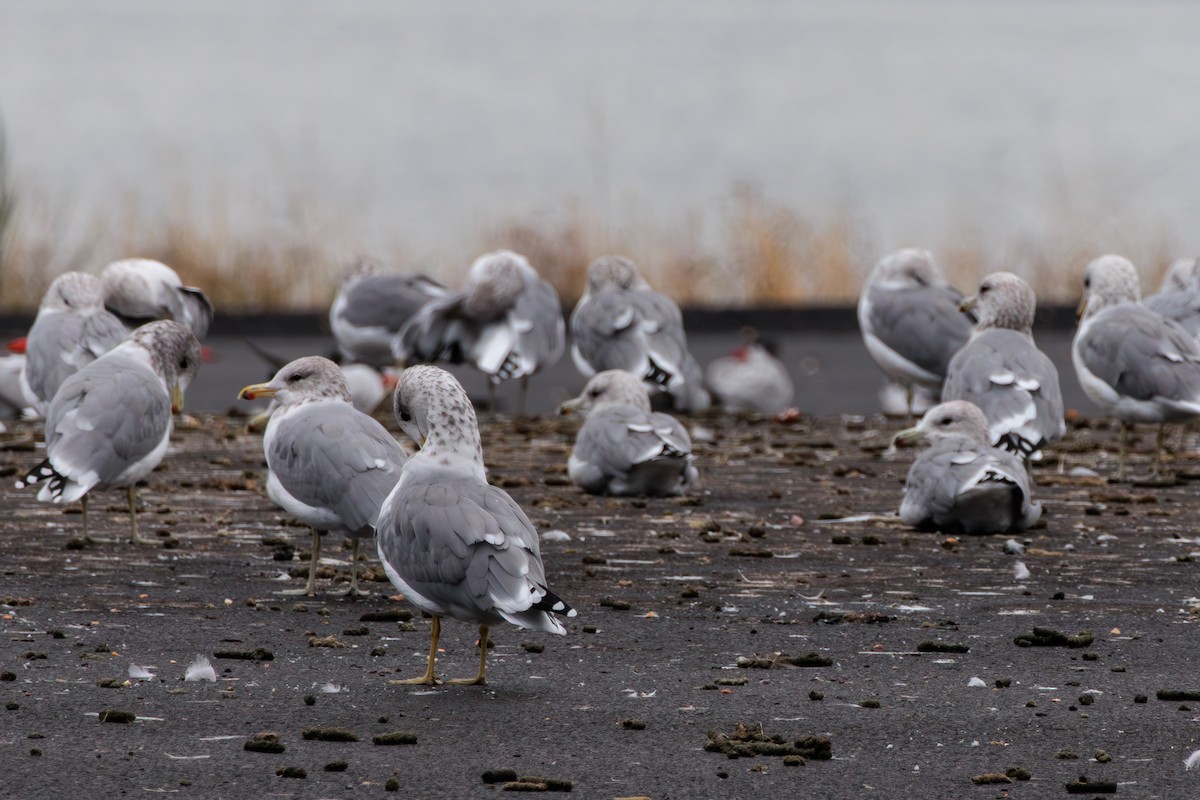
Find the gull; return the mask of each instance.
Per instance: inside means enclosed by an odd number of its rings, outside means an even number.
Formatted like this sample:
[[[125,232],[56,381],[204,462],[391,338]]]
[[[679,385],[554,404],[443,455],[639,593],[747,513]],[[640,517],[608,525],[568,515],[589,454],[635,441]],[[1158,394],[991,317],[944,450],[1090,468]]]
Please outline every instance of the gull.
[[[930,253],[926,250],[906,248],[887,255],[876,264],[861,294],[857,309],[859,325],[868,352],[879,367],[888,375],[905,385],[908,414],[912,414],[914,385],[940,390],[950,359],[966,342],[971,333],[972,321],[960,309],[962,295],[942,278]]]
[[[555,614],[574,616],[576,612],[547,588],[536,529],[519,506],[506,492],[487,483],[475,412],[464,390],[454,377],[438,367],[418,366],[407,368],[398,380],[393,407],[401,429],[422,448],[404,464],[399,482],[383,504],[377,530],[377,550],[389,579],[414,606],[433,616],[426,672],[418,678],[393,682],[407,684],[434,684],[437,647],[444,615],[479,624],[480,658],[478,674],[473,678],[449,682],[459,684],[485,684],[489,627],[507,621],[519,627],[563,635],[567,632]]]
[[[780,412],[791,406],[794,396],[794,384],[786,368],[778,358],[771,343],[763,339],[752,329],[743,330],[746,342],[735,348],[730,355],[717,359],[710,363],[706,371],[706,383],[726,411],[754,411],[764,413]]]
[[[159,321],[137,328],[124,342],[67,378],[51,401],[45,419],[47,458],[17,482],[17,488],[42,483],[37,499],[56,503],[82,500],[84,536],[88,527],[86,498],[93,489],[127,487],[132,542],[142,543],[137,531],[135,483],[150,474],[164,457],[173,427],[172,412],[182,410],[184,392],[200,366],[200,344],[188,329],[174,321]]]
[[[199,340],[205,337],[213,316],[213,304],[201,289],[184,285],[176,272],[162,262],[141,258],[130,258],[109,263],[99,274],[105,288],[105,306],[132,328],[152,320],[170,319],[185,325]]]
[[[339,367],[328,359],[313,356],[297,359],[281,368],[270,382],[246,386],[239,394],[239,399],[276,398],[279,404],[267,423],[263,445],[269,471],[267,493],[271,500],[312,528],[312,551],[306,588],[283,593],[314,595],[317,568],[320,558],[322,532],[342,532],[352,540],[351,582],[347,594],[358,595],[357,567],[360,539],[373,535],[382,503],[396,483],[408,455],[378,421],[353,407],[345,377]]]
[[[1194,336],[1200,335],[1200,258],[1182,258],[1174,261],[1164,276],[1161,287],[1157,293],[1146,298],[1143,303],[1146,307],[1165,318],[1174,320]]]
[[[68,272],[56,277],[43,298],[36,318],[24,342],[25,360],[21,376],[21,386],[28,404],[43,418],[52,399],[65,379],[124,341],[129,331],[120,319],[104,308],[104,284],[94,276],[78,272]]]
[[[406,363],[468,362],[487,376],[493,410],[495,385],[510,379],[520,379],[521,387],[518,414],[524,415],[529,376],[559,360],[565,348],[565,325],[557,291],[541,278],[525,257],[506,249],[479,256],[471,265],[463,289],[426,303],[401,329],[393,341],[393,355]]]
[[[1028,458],[1037,453],[1042,446],[1065,435],[1064,409],[1058,373],[1052,361],[1037,348],[1031,335],[1037,300],[1033,290],[1022,278],[1008,272],[997,272],[983,278],[976,295],[963,301],[962,308],[976,312],[978,320],[969,340],[950,361],[942,393],[942,401],[967,400],[978,406],[987,418],[991,443]]]
[[[680,308],[674,301],[651,288],[631,260],[617,256],[605,256],[595,260],[588,266],[585,292],[571,315],[572,358],[585,379],[603,370],[621,369],[638,376],[653,392],[669,395],[673,409],[682,413],[708,410],[712,400],[704,387],[701,369],[688,349]]]
[[[1200,415],[1200,343],[1177,323],[1163,318],[1140,303],[1139,278],[1131,261],[1116,255],[1106,255],[1091,261],[1084,274],[1082,299],[1079,308],[1080,323],[1073,342],[1072,356],[1078,380],[1086,395],[1121,424],[1118,479],[1123,478],[1128,429],[1135,423],[1156,423],[1159,427],[1154,473],[1158,474],[1164,453],[1164,423],[1184,421]]]
[[[394,365],[392,342],[399,330],[429,301],[447,295],[450,291],[436,281],[423,275],[386,273],[380,266],[366,259],[360,259],[349,266],[330,309],[330,325],[342,357],[348,361],[364,363],[380,369]]]
[[[690,438],[682,423],[667,414],[652,412],[647,389],[637,377],[623,370],[606,370],[598,373],[589,380],[580,396],[561,405],[559,411],[564,414],[578,409],[587,416],[579,431],[568,464],[568,473],[573,482],[589,493],[619,495],[677,495],[686,492],[697,480],[698,472],[693,463]]]
[[[991,446],[987,420],[980,409],[970,402],[958,400],[940,404],[929,410],[917,426],[896,434],[897,441],[929,440],[932,445],[917,456],[908,473],[899,515],[905,523],[916,528],[973,534],[1024,531],[1036,523],[1042,512],[1040,504],[1032,501],[1028,475],[1022,462],[1014,454]]]

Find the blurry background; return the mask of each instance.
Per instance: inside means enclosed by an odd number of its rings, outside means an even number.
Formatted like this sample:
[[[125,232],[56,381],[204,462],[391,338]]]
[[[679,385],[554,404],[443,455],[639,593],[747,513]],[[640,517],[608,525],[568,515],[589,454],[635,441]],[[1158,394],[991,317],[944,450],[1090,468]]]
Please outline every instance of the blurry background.
[[[564,3],[553,0],[401,2],[70,0],[4,3],[0,15],[0,117],[5,135],[0,212],[0,307],[33,308],[50,278],[64,269],[91,269],[125,254],[160,258],[209,292],[221,309],[313,309],[327,305],[346,259],[367,252],[395,269],[422,270],[455,284],[473,256],[501,245],[521,250],[572,300],[582,288],[582,269],[594,255],[617,250],[638,259],[653,284],[688,303],[714,305],[842,303],[854,299],[861,279],[882,252],[909,244],[931,247],[960,287],[1001,266],[1028,276],[1044,297],[1069,300],[1089,256],[1118,251],[1139,263],[1147,290],[1172,257],[1200,252],[1200,62],[1195,43],[1200,5],[1180,2],[770,2],[766,0]]]

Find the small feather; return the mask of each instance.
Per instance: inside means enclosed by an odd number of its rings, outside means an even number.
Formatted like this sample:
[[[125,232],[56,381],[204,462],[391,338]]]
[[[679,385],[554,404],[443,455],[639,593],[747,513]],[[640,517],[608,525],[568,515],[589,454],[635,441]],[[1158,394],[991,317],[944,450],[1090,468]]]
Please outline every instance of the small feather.
[[[554,542],[571,541],[571,536],[565,531],[556,529],[554,530],[547,531],[541,534],[541,540],[544,542]]]
[[[972,677],[968,683],[968,688],[986,688],[986,684],[981,678],[977,677]]]
[[[151,672],[148,667],[138,665],[131,663],[128,669],[128,677],[137,680],[148,680],[152,679],[156,676]]]
[[[348,691],[345,687],[332,682],[328,682],[320,687],[320,691],[323,693],[327,693],[331,694],[336,693],[340,693]]]
[[[1017,581],[1022,581],[1027,580],[1032,576],[1030,571],[1023,562],[1019,561],[1015,563],[1014,570],[1015,575],[1014,576]]]
[[[1200,749],[1199,749],[1192,752],[1184,761],[1185,771],[1189,771],[1200,763]]]
[[[1025,551],[1025,547],[1022,543],[1010,538],[1005,541],[1003,546],[1006,553],[1017,555],[1024,555]]]
[[[202,655],[198,655],[188,666],[185,676],[185,681],[193,682],[198,681],[203,681],[216,682],[216,673],[208,658]]]

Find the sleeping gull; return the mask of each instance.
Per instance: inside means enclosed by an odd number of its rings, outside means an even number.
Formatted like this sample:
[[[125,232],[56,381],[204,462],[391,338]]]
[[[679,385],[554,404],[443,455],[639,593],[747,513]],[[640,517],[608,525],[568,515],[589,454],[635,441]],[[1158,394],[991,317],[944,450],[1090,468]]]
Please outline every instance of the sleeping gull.
[[[1161,287],[1157,293],[1146,298],[1142,303],[1148,308],[1166,318],[1175,320],[1186,330],[1194,336],[1200,335],[1200,258],[1182,258],[1173,262],[1164,277]]]
[[[487,483],[475,413],[466,394],[454,377],[438,367],[420,366],[405,369],[395,390],[394,409],[402,430],[422,447],[404,466],[398,483],[383,505],[377,531],[377,550],[389,579],[410,602],[433,617],[426,673],[420,677],[394,683],[435,684],[435,662],[443,615],[480,624],[480,662],[477,677],[449,683],[485,684],[488,627],[506,621],[524,628],[565,635],[566,631],[553,613],[574,616],[576,612],[547,588],[537,532],[527,516],[507,493]]]
[[[647,389],[637,377],[623,370],[607,370],[598,373],[589,380],[580,396],[561,405],[560,412],[567,413],[577,408],[587,416],[579,431],[568,464],[568,472],[573,482],[589,493],[619,495],[678,495],[688,490],[699,477],[693,462],[690,438],[682,423],[667,414],[652,413]]]
[[[334,531],[343,533],[352,539],[350,595],[358,595],[357,568],[360,538],[372,536],[382,503],[396,483],[407,457],[402,448],[380,423],[353,407],[344,375],[334,362],[316,356],[297,359],[281,368],[270,382],[247,386],[239,393],[239,399],[277,398],[279,405],[267,424],[263,445],[269,471],[267,493],[271,500],[312,528],[312,551],[306,588],[283,593],[314,595],[322,532]]]
[[[744,333],[747,342],[735,348],[730,355],[716,359],[708,365],[706,372],[707,385],[724,409],[731,411],[754,411],[764,413],[775,413],[787,409],[792,403],[794,396],[794,384],[786,368],[778,358],[771,343],[761,338],[755,330],[747,329]]]
[[[541,279],[525,257],[510,251],[502,250],[480,256],[470,267],[465,285],[461,290],[429,302],[400,330],[393,342],[393,354],[405,363],[468,362],[487,375],[493,410],[495,386],[502,381],[520,378],[521,390],[518,413],[524,413],[529,376],[556,362],[565,350],[565,327],[559,298],[553,286]]]
[[[170,319],[185,325],[199,340],[205,337],[213,316],[213,305],[201,289],[183,285],[177,273],[167,265],[151,259],[132,258],[111,262],[99,273],[105,287],[105,305],[131,328],[153,320]]]
[[[1080,323],[1073,342],[1073,360],[1079,383],[1088,397],[1108,414],[1117,418],[1121,426],[1118,479],[1123,478],[1128,429],[1137,422],[1159,424],[1155,473],[1160,470],[1164,447],[1164,423],[1188,420],[1200,414],[1200,343],[1175,322],[1165,319],[1139,303],[1139,277],[1132,263],[1118,255],[1106,255],[1091,261],[1083,276],[1083,296],[1079,309]]]
[[[137,328],[127,340],[67,378],[51,401],[45,420],[47,458],[16,484],[18,488],[43,482],[37,498],[42,501],[64,502],[83,501],[83,535],[87,535],[87,495],[92,489],[127,487],[132,541],[140,544],[136,518],[136,482],[149,475],[164,457],[173,427],[172,412],[182,409],[183,394],[200,366],[200,344],[188,329],[174,321],[159,321]]]
[[[950,360],[971,335],[972,321],[959,309],[963,296],[941,277],[929,251],[909,248],[887,255],[876,264],[861,294],[857,310],[860,329],[868,352],[882,370],[905,385],[908,411],[911,416],[914,385],[940,389]]]
[[[899,515],[905,523],[917,528],[974,534],[1024,531],[1037,522],[1042,512],[1040,504],[1032,502],[1028,475],[1022,462],[1013,454],[990,446],[987,420],[980,409],[970,402],[958,400],[940,404],[927,412],[917,426],[897,434],[898,441],[928,440],[932,445],[917,456],[908,473]]]
[[[689,351],[680,310],[673,300],[651,289],[632,261],[624,257],[606,256],[595,260],[588,266],[585,292],[571,315],[572,358],[585,379],[603,370],[621,369],[638,376],[651,390],[668,394],[673,410],[685,413],[703,411],[710,407],[711,399],[704,387],[701,369]]]
[[[44,295],[36,318],[24,342],[26,358],[22,374],[22,385],[27,403],[44,417],[52,399],[65,379],[124,341],[129,332],[122,321],[104,308],[104,284],[95,276],[78,272],[67,272],[57,277]]]
[[[1065,435],[1064,409],[1058,372],[1051,360],[1037,348],[1031,335],[1037,299],[1031,287],[1017,275],[998,271],[984,278],[975,296],[964,301],[963,307],[976,313],[978,321],[969,341],[950,361],[941,400],[967,400],[978,406],[987,418],[991,443],[1028,458],[1044,445]]]
[[[448,290],[439,283],[423,275],[387,273],[371,261],[360,259],[347,268],[342,283],[330,309],[330,325],[342,357],[347,360],[364,363],[379,368],[391,366],[396,362],[392,350],[392,341],[399,330],[427,301],[447,295]]]

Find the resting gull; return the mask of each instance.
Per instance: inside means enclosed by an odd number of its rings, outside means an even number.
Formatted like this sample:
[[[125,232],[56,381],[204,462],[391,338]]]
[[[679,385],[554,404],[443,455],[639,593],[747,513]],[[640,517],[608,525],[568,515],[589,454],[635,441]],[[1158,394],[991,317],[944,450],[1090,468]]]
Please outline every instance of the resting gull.
[[[964,301],[963,307],[976,313],[978,321],[969,341],[950,361],[942,393],[942,401],[963,400],[972,402],[982,410],[988,422],[991,443],[1027,458],[1039,451],[1042,446],[1065,435],[1064,409],[1058,372],[1052,361],[1037,348],[1031,335],[1037,300],[1033,289],[1020,277],[1008,272],[996,272],[984,278],[975,296]]]
[[[370,260],[360,259],[347,268],[342,283],[330,309],[330,325],[342,357],[349,361],[364,363],[382,369],[394,364],[392,341],[400,329],[425,303],[448,294],[448,290],[438,282],[423,275],[387,273]]]
[[[690,438],[682,423],[667,414],[652,412],[646,387],[637,377],[623,370],[604,370],[589,380],[580,396],[561,405],[559,411],[565,414],[577,408],[587,416],[579,431],[568,464],[568,472],[573,482],[589,493],[617,495],[677,495],[686,492],[699,477],[693,462]]]
[[[1035,524],[1041,515],[1041,505],[1032,501],[1028,475],[1022,462],[1014,454],[990,446],[987,420],[980,409],[970,402],[958,400],[940,404],[929,410],[917,426],[896,435],[899,441],[929,440],[932,446],[918,454],[908,473],[899,515],[905,523],[920,529],[971,533],[995,533],[1023,531]]]
[[[26,359],[22,373],[22,386],[28,404],[44,417],[53,397],[66,378],[124,341],[129,331],[120,319],[104,308],[104,284],[95,276],[78,272],[68,272],[56,277],[43,298],[36,318],[24,342]]]
[[[450,683],[485,684],[488,628],[506,621],[524,628],[559,634],[566,632],[554,613],[574,616],[576,612],[547,588],[536,529],[510,495],[487,483],[475,413],[465,392],[452,375],[437,367],[419,366],[405,369],[395,391],[394,410],[402,430],[422,447],[404,466],[398,483],[383,505],[377,530],[378,553],[390,580],[410,602],[433,617],[426,674],[400,683],[435,684],[435,663],[442,616],[480,624],[480,662],[477,677]]]
[[[731,411],[752,411],[764,413],[780,412],[791,406],[794,396],[794,384],[786,368],[778,358],[772,343],[760,337],[756,331],[749,329],[744,332],[746,342],[735,348],[730,355],[716,359],[708,365],[706,372],[706,384],[724,409]]]
[[[588,267],[586,289],[570,318],[573,360],[584,378],[608,369],[622,369],[636,375],[653,391],[667,393],[675,410],[685,414],[710,408],[711,399],[704,387],[702,370],[688,349],[680,308],[674,301],[651,288],[631,260],[617,256],[605,256],[595,260]]]
[[[378,421],[354,408],[345,378],[338,366],[328,359],[313,356],[298,359],[282,367],[270,382],[246,386],[239,394],[240,399],[277,398],[278,404],[267,425],[263,445],[269,471],[267,493],[273,502],[312,528],[312,551],[306,588],[284,593],[314,595],[322,532],[342,532],[352,540],[350,595],[358,595],[357,566],[360,539],[373,535],[383,501],[395,485],[408,455]]]
[[[878,366],[888,375],[902,382],[906,388],[906,404],[911,416],[913,385],[938,389],[943,382],[950,359],[965,344],[971,333],[972,321],[959,307],[963,296],[941,277],[929,251],[909,248],[887,255],[876,264],[861,294],[857,309],[860,328],[867,350]]]
[[[1185,421],[1200,414],[1200,343],[1177,323],[1163,318],[1140,303],[1139,277],[1131,261],[1116,255],[1106,255],[1091,261],[1084,274],[1082,299],[1079,308],[1080,323],[1073,342],[1073,360],[1079,383],[1090,399],[1122,424],[1117,476],[1122,479],[1129,426],[1138,422],[1159,424],[1155,474],[1160,470],[1164,447],[1164,423]]]
[[[1200,335],[1200,258],[1182,258],[1173,262],[1164,277],[1161,287],[1157,293],[1146,298],[1143,303],[1148,308],[1166,318],[1175,320],[1186,330],[1194,336]]]
[[[105,306],[132,328],[152,320],[170,319],[185,325],[199,340],[205,337],[213,316],[213,304],[201,289],[184,285],[176,272],[165,264],[151,259],[133,258],[112,262],[101,271],[100,277],[105,287]]]
[[[541,278],[525,257],[510,251],[502,250],[480,256],[470,267],[465,285],[461,290],[429,302],[400,330],[393,342],[393,354],[405,363],[468,362],[486,375],[493,406],[495,386],[502,381],[520,378],[521,390],[518,413],[524,413],[529,376],[556,362],[565,350],[565,326],[559,299],[555,288]]]
[[[38,500],[58,502],[83,501],[84,532],[87,536],[87,496],[92,489],[127,487],[132,542],[139,543],[136,515],[136,482],[149,475],[164,457],[173,427],[172,412],[182,409],[183,394],[200,366],[200,344],[188,329],[173,321],[159,321],[137,328],[126,341],[69,376],[52,399],[45,420],[47,458],[16,484],[18,488],[41,483]]]

